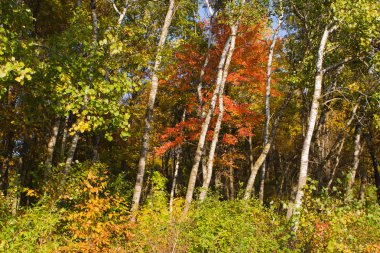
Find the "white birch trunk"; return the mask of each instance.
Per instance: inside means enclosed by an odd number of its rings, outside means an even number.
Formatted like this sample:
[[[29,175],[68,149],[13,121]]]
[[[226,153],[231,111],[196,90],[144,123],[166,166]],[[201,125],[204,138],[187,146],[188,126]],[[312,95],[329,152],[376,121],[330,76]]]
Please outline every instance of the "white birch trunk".
[[[223,66],[225,65],[226,61],[227,54],[231,44],[233,35],[226,41],[218,66],[218,70],[216,84],[211,100],[209,109],[202,125],[201,132],[198,143],[196,152],[195,154],[193,166],[190,174],[185,203],[184,214],[187,213],[188,210],[192,201],[193,194],[199,165],[203,151],[206,136],[212,116],[216,105],[216,101],[219,94],[223,76]]]
[[[47,151],[47,156],[45,162],[46,171],[45,174],[49,174],[50,171],[52,166],[53,156],[56,143],[59,129],[60,124],[60,120],[57,116],[57,118],[54,123],[52,131],[52,134],[49,141]]]
[[[270,95],[271,87],[272,65],[275,45],[276,43],[278,33],[282,23],[283,15],[281,14],[278,20],[278,24],[274,31],[272,38],[271,44],[269,50],[268,60],[267,65],[266,88],[265,105],[265,116],[264,133],[263,144],[265,147],[265,145],[268,141],[269,126],[270,120],[270,101],[271,93]],[[259,199],[262,204],[264,197],[264,187],[265,181],[266,165],[266,161],[265,161],[262,166],[260,182]]]
[[[132,202],[132,206],[131,211],[135,213],[138,209],[143,185],[143,179],[145,170],[146,162],[146,158],[149,146],[149,142],[151,129],[151,125],[153,121],[153,112],[158,86],[158,73],[161,63],[162,57],[161,53],[165,43],[174,13],[175,6],[174,4],[174,0],[170,0],[169,8],[168,9],[162,29],[157,49],[157,53],[152,74],[152,82],[147,109],[144,122],[145,123],[140,154],[140,160],[139,158],[137,177]]]
[[[326,27],[322,36],[318,52],[318,56],[317,60],[314,90],[313,98],[308,121],[308,125],[306,135],[304,141],[301,155],[300,170],[297,191],[294,203],[290,204],[287,217],[289,219],[295,214],[299,215],[299,210],[301,206],[302,202],[302,198],[304,193],[303,189],[306,183],[307,177],[309,158],[310,145],[314,130],[316,121],[318,114],[319,104],[319,100],[321,96],[322,83],[323,77],[323,61],[324,57],[325,47],[327,43],[329,34],[338,27],[335,26],[331,28]],[[296,220],[294,225],[292,229],[296,231],[298,227],[298,220]]]
[[[350,170],[348,177],[346,193],[348,199],[352,198],[352,190],[355,180],[356,174],[360,159],[360,154],[362,149],[361,144],[361,138],[362,126],[359,122],[355,128],[355,132],[354,151],[354,158],[353,162],[352,167]]]
[[[219,137],[219,133],[221,128],[222,120],[224,112],[223,95],[226,78],[225,77],[221,86],[221,90],[219,96],[219,113],[214,131],[213,136],[212,142],[210,147],[209,156],[207,161],[206,170],[206,177],[204,181],[203,180],[203,184],[199,199],[202,203],[205,200],[209,186],[211,181],[213,168],[213,162],[215,154],[215,152]],[[232,44],[228,55],[232,54],[231,52]]]
[[[71,145],[68,151],[68,152],[65,164],[64,173],[67,174],[69,173],[74,156],[77,146],[79,138],[79,132],[75,132],[74,136],[73,137]]]

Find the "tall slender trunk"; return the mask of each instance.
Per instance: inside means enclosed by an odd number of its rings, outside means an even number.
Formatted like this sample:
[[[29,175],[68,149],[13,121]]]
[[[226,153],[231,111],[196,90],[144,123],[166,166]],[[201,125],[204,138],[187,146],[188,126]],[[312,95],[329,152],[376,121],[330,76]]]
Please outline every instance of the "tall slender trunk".
[[[206,146],[205,148],[204,146],[201,159],[202,175],[202,179],[203,185],[207,180],[207,158],[205,157],[206,149],[205,151]]]
[[[352,189],[354,184],[358,166],[359,164],[360,158],[360,154],[362,149],[361,144],[361,138],[362,126],[360,122],[356,125],[355,132],[354,151],[354,158],[353,163],[348,176],[347,187],[346,192],[347,198],[351,198],[352,196]]]
[[[95,163],[99,161],[99,149],[100,139],[100,135],[96,135],[93,139],[94,139],[93,142],[92,149],[93,153],[92,158],[92,163]]]
[[[14,133],[11,131],[9,131],[6,137],[5,142],[5,148],[4,159],[2,163],[0,182],[0,189],[5,197],[6,196],[7,196],[9,184],[9,176],[10,164],[12,157],[14,146],[14,139],[13,141]]]
[[[229,189],[230,194],[229,199],[231,200],[235,199],[235,189],[234,178],[235,180],[234,175],[234,169],[231,165],[229,168],[229,187],[230,191]]]
[[[65,116],[64,127],[63,125],[62,136],[60,152],[60,161],[61,163],[64,159],[66,150],[66,146],[68,133],[68,127],[69,115]]]
[[[145,124],[144,129],[140,153],[140,157],[138,165],[138,169],[132,202],[132,206],[131,211],[135,213],[138,209],[142,191],[143,184],[143,180],[146,164],[146,159],[149,146],[149,142],[151,129],[151,125],[153,121],[153,112],[158,86],[158,74],[162,59],[162,55],[161,54],[168,34],[169,28],[171,24],[172,18],[174,14],[175,4],[174,0],[170,0],[169,6],[162,29],[159,41],[157,48],[157,52],[153,70],[152,75],[152,81],[147,108],[144,121]]]
[[[337,153],[336,153],[334,166],[331,173],[327,186],[327,191],[330,192],[331,190],[332,183],[335,177],[337,168],[338,168],[340,161],[341,153],[343,149],[346,137],[346,134],[343,139],[341,141],[339,145]]]
[[[219,95],[219,103],[221,103],[223,109],[223,100],[222,96],[224,92],[224,86],[226,78],[228,74],[229,65],[232,58],[233,53],[235,46],[236,35],[238,27],[238,23],[233,24],[231,27],[231,33],[228,39],[225,44],[218,66],[218,71],[216,85],[210,104],[210,107],[203,124],[196,152],[187,190],[185,206],[184,210],[184,214],[186,214],[189,208],[192,201],[193,194],[195,186],[196,176],[199,165],[199,160],[202,153],[203,147],[205,142],[205,138],[207,133],[216,103],[217,98]],[[208,188],[209,182],[209,165],[211,168],[210,170],[212,174],[213,158],[217,142],[219,129],[215,129],[212,143],[210,149],[210,154],[209,158],[207,162],[207,177],[205,182]],[[220,129],[221,119],[222,118],[218,119],[219,125],[215,126]],[[223,117],[223,111],[219,112],[220,117]],[[205,191],[202,198],[204,199],[206,195]]]
[[[281,13],[280,17],[278,19],[278,24],[274,31],[272,38],[271,44],[269,50],[267,66],[266,85],[265,108],[265,116],[264,131],[263,144],[265,147],[265,145],[268,141],[269,128],[270,118],[270,107],[271,87],[272,65],[275,45],[276,43],[278,33],[282,23],[283,18],[283,14]],[[264,162],[262,165],[260,181],[259,199],[262,204],[264,197],[265,174],[266,172],[266,166],[267,160],[266,158]],[[281,5],[281,0],[280,3]]]
[[[361,182],[359,194],[359,200],[362,201],[365,199],[365,190],[367,182],[367,169],[365,168],[363,168],[361,178]]]
[[[179,144],[176,148],[176,157],[174,171],[173,176],[173,180],[170,195],[169,208],[169,212],[172,213],[173,208],[173,204],[174,200],[176,183],[179,170],[180,161],[182,150],[182,148]],[[186,121],[185,120],[186,114],[186,109],[185,109],[182,116],[182,122]]]
[[[199,80],[197,88],[197,92],[199,104],[198,111],[198,118],[199,116],[201,122],[203,122],[206,116],[204,108],[203,94],[202,89],[203,91],[203,81],[206,69],[208,65],[210,57],[210,50],[212,39],[212,26],[213,18],[211,15],[210,22],[209,35],[208,40],[208,44],[206,56],[204,63],[201,68]],[[203,182],[207,181],[207,160],[205,156],[206,148],[204,145],[202,151],[201,161]],[[207,0],[204,3],[208,4]],[[213,13],[214,12],[210,11],[210,16],[212,12]],[[211,7],[209,7],[209,10],[211,10]],[[203,144],[206,145],[206,141],[205,144]]]
[[[213,136],[212,142],[210,148],[206,169],[207,174],[206,175],[206,180],[204,180],[202,188],[199,199],[202,203],[205,200],[209,186],[211,181],[213,168],[213,162],[215,154],[215,152],[219,137],[219,133],[221,128],[222,120],[224,112],[223,97],[224,86],[225,80],[222,85],[221,90],[219,96],[219,113],[214,131]]]
[[[319,100],[321,96],[322,83],[323,77],[323,61],[324,57],[325,47],[327,43],[329,34],[338,27],[335,26],[331,28],[326,26],[319,46],[317,62],[316,66],[316,70],[314,90],[313,98],[309,117],[307,130],[303,145],[301,156],[300,170],[298,182],[298,186],[295,201],[289,205],[289,208],[287,218],[291,218],[295,214],[299,215],[299,210],[301,206],[302,202],[302,198],[304,193],[303,189],[306,183],[308,167],[309,159],[309,154],[311,141],[314,130],[319,108]],[[298,228],[298,220],[295,221],[295,226],[293,226],[293,231],[296,231]]]
[[[352,110],[352,114],[350,118],[346,123],[344,127],[337,136],[334,143],[327,154],[326,156],[325,154],[323,161],[322,160],[318,166],[318,169],[321,170],[323,169],[325,165],[331,158],[334,154],[335,149],[338,147],[342,139],[346,138],[347,132],[347,130],[350,126],[355,118],[356,116],[357,118],[356,112],[358,108],[358,103],[356,103],[353,108]]]
[[[180,160],[180,156],[182,151],[180,146],[179,145],[176,149],[176,158],[174,170],[173,176],[173,180],[170,195],[169,208],[169,212],[172,213],[173,209],[173,205],[174,201],[175,193],[176,182],[179,170]]]
[[[48,175],[51,169],[52,165],[54,151],[57,139],[59,129],[60,125],[60,119],[58,116],[55,121],[52,129],[52,133],[48,144],[47,151],[47,156],[45,161],[45,165],[46,169],[45,174],[47,174]]]
[[[367,146],[372,160],[373,166],[375,183],[377,190],[377,197],[378,203],[380,206],[380,167],[377,159],[375,147],[373,142],[373,138],[372,133],[370,127],[367,128],[369,128],[368,133],[366,136]]]
[[[93,40],[95,44],[98,40],[98,20],[96,6],[96,0],[90,0],[90,4],[92,17],[92,21],[93,35]]]
[[[249,178],[247,184],[245,191],[244,198],[245,199],[247,200],[251,198],[251,196],[255,180],[257,173],[261,166],[264,162],[268,154],[275,136],[276,134],[277,128],[282,117],[284,111],[291,99],[293,92],[292,90],[291,92],[289,92],[279,111],[277,116],[274,122],[267,142],[255,163],[251,167],[251,173]]]
[[[64,173],[67,174],[69,173],[74,156],[77,146],[79,138],[79,132],[75,132],[74,136],[73,136],[71,145],[68,151],[67,156],[65,163]]]
[[[222,52],[218,66],[218,71],[216,83],[210,103],[209,109],[202,125],[200,137],[199,138],[197,147],[192,168],[190,175],[189,180],[186,197],[186,202],[184,212],[184,214],[187,213],[192,200],[195,184],[197,173],[204,147],[205,143],[205,139],[214,110],[215,109],[216,101],[220,91],[221,82],[222,82],[223,67],[225,64],[228,51],[230,47],[231,39],[231,35],[226,42],[224,48]]]
[[[279,199],[282,197],[284,187],[285,183],[285,179],[288,174],[288,173],[290,166],[291,165],[287,164],[285,166],[285,170],[282,172],[280,185],[278,191],[277,195]]]
[[[64,173],[67,174],[69,173],[74,156],[77,146],[80,132],[76,131],[74,134],[71,145],[68,151],[67,157],[65,163]],[[90,5],[92,18],[93,42],[95,47],[98,40],[98,31],[99,29],[98,24],[98,20],[96,6],[96,0],[90,0]],[[84,108],[88,102],[88,95],[89,94],[85,93],[84,98],[84,105],[82,109],[81,110],[83,112]],[[93,70],[93,66],[90,66],[91,70],[90,69],[91,73]],[[90,83],[92,80],[92,78],[90,74]]]
[[[224,113],[224,105],[223,96],[228,73],[229,64],[232,58],[233,53],[235,46],[235,39],[231,39],[231,44],[226,58],[226,62],[223,70],[222,81],[220,88],[219,97],[219,112],[215,128],[214,130],[212,142],[210,147],[209,156],[207,162],[207,168],[206,166],[207,175],[206,179],[203,183],[201,193],[199,198],[201,202],[205,200],[209,186],[211,181],[213,169],[213,164],[215,153],[216,148],[218,141]],[[231,32],[232,34],[237,32],[237,26],[235,27],[231,27]]]
[[[254,170],[254,167],[255,163],[253,155],[254,151],[253,153],[253,140],[252,136],[249,136],[248,140],[249,146],[249,163],[251,174]],[[252,184],[252,186],[251,193],[249,194],[255,195],[255,189]],[[254,183],[254,180],[253,181]]]

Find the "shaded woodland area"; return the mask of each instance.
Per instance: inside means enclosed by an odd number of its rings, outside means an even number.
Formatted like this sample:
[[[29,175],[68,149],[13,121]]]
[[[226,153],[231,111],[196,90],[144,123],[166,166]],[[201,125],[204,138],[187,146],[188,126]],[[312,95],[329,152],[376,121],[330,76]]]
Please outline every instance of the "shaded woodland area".
[[[237,1],[201,0],[1,0],[0,8],[0,252],[380,252],[380,3],[376,0],[271,0]]]

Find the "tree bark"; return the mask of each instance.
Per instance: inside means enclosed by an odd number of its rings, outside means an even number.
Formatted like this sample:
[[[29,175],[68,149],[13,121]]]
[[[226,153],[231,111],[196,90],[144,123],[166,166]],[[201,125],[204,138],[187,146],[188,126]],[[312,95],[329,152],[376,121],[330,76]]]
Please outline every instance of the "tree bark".
[[[219,113],[214,131],[213,136],[212,142],[210,147],[209,156],[207,161],[206,172],[206,180],[204,180],[202,188],[199,199],[202,203],[205,200],[209,186],[211,181],[213,168],[213,162],[215,154],[215,152],[219,137],[219,133],[221,128],[222,120],[224,112],[223,97],[225,80],[224,79],[219,96]]]
[[[358,108],[358,103],[356,103],[353,108],[352,110],[352,114],[350,118],[346,123],[345,126],[340,132],[336,138],[334,143],[327,154],[324,158],[322,162],[318,165],[318,168],[320,171],[331,158],[334,154],[334,152],[337,146],[338,146],[342,139],[346,138],[347,133],[346,131],[348,128],[352,123],[356,116],[356,112]]]
[[[230,200],[234,200],[235,198],[235,187],[234,178],[235,180],[234,175],[234,169],[231,165],[229,168],[229,188],[230,194],[229,198]]]
[[[265,160],[268,154],[275,136],[276,135],[276,131],[279,124],[279,122],[282,117],[284,111],[291,99],[293,92],[292,90],[291,92],[289,92],[279,111],[277,116],[273,124],[270,135],[269,134],[268,140],[256,162],[251,167],[251,173],[246,186],[245,193],[243,198],[246,200],[250,199],[251,197],[252,192],[256,176],[258,171]]]
[[[0,182],[0,189],[5,197],[6,196],[7,196],[9,184],[9,176],[10,164],[12,157],[14,146],[14,142],[13,137],[14,139],[14,133],[11,131],[9,131],[5,140],[5,145],[4,159],[2,163]]]
[[[253,155],[253,143],[252,136],[249,136],[248,140],[249,146],[249,163],[251,174],[252,172],[253,170],[254,172],[254,167],[255,163]],[[255,189],[253,185],[252,184],[251,194],[254,195],[255,195]]]
[[[74,134],[71,145],[68,152],[65,164],[64,173],[67,174],[69,173],[74,156],[77,146],[80,132],[76,131]],[[95,47],[98,40],[98,28],[99,30],[98,24],[98,20],[96,6],[96,0],[90,0],[90,5],[92,17],[93,40]],[[88,102],[88,95],[89,94],[85,93],[84,98],[84,105],[81,110],[82,112],[84,108]],[[92,80],[92,78],[90,74],[90,83]],[[91,65],[91,72],[93,71],[92,68],[93,68]]]
[[[151,129],[151,125],[153,121],[153,112],[158,86],[158,74],[162,59],[162,55],[161,55],[168,33],[174,13],[175,5],[175,0],[170,0],[169,6],[162,29],[159,41],[157,48],[157,52],[153,70],[152,75],[152,83],[145,117],[144,122],[145,123],[140,154],[140,159],[139,159],[137,176],[132,202],[132,206],[131,210],[133,214],[138,210],[140,201],[143,184],[143,180],[146,164],[146,158],[149,146],[149,142]]]
[[[93,39],[93,41],[96,43],[98,40],[98,20],[96,8],[96,0],[90,0],[90,4],[92,17]]]
[[[212,142],[210,149],[209,157],[207,163],[207,175],[205,183],[205,187],[202,187],[207,190],[203,192],[202,197],[203,201],[206,196],[208,187],[211,179],[213,162],[214,154],[216,146],[218,139],[219,131],[221,126],[221,122],[223,115],[223,99],[224,87],[228,73],[229,66],[235,47],[235,43],[238,26],[238,23],[231,26],[231,34],[226,42],[219,62],[218,69],[218,73],[217,78],[216,85],[207,115],[202,127],[201,135],[198,143],[198,147],[196,153],[193,166],[190,177],[187,191],[184,212],[185,215],[189,208],[192,201],[193,194],[195,186],[195,181],[197,172],[199,165],[199,160],[198,156],[202,153],[202,146],[204,145],[205,139],[213,113],[216,104],[216,100],[219,95],[219,106],[220,110],[218,120],[216,125]]]
[[[171,214],[173,210],[173,206],[175,193],[176,182],[178,174],[180,162],[180,156],[182,151],[180,146],[179,145],[176,149],[176,158],[174,171],[173,176],[173,180],[170,195],[169,207],[169,211]]]
[[[47,156],[45,162],[45,166],[46,170],[45,173],[46,175],[50,174],[50,172],[52,165],[54,151],[57,139],[59,129],[60,125],[60,119],[57,117],[55,121],[52,129],[52,133],[48,144],[47,151]]]
[[[337,153],[335,157],[335,161],[334,166],[329,179],[327,186],[327,191],[330,192],[331,190],[332,183],[335,177],[337,168],[338,168],[340,161],[341,153],[343,149],[346,137],[346,134],[342,139],[339,145]]]
[[[226,62],[223,70],[222,81],[220,88],[219,97],[219,112],[215,128],[214,130],[212,142],[210,147],[209,156],[207,162],[207,168],[206,166],[207,175],[206,179],[203,184],[199,200],[202,202],[206,199],[208,189],[211,181],[213,168],[213,164],[215,153],[216,148],[218,141],[224,113],[224,105],[223,96],[228,73],[229,64],[230,64],[235,46],[235,39],[237,31],[237,25],[232,27],[231,28],[231,36],[235,36],[231,40],[231,44],[226,58]]]
[[[353,163],[348,176],[347,186],[346,193],[348,199],[352,198],[352,189],[354,184],[358,166],[359,164],[360,158],[360,154],[362,149],[360,139],[361,141],[361,138],[362,126],[360,122],[356,125],[355,132],[354,151],[354,158]]]
[[[375,147],[373,142],[373,138],[372,133],[370,127],[367,128],[369,128],[368,133],[366,136],[367,145],[372,161],[373,165],[374,173],[375,184],[377,189],[377,197],[378,203],[380,206],[380,169],[376,154]]]
[[[281,13],[280,17],[278,19],[278,24],[274,31],[272,38],[271,44],[269,50],[267,66],[266,86],[265,105],[265,116],[264,131],[263,144],[265,147],[265,145],[268,141],[269,126],[270,120],[270,107],[271,87],[272,65],[275,45],[276,43],[278,33],[282,23],[283,18],[283,14]],[[260,202],[263,203],[264,195],[265,176],[267,159],[266,158],[264,162],[262,165],[260,181],[259,198]],[[281,0],[280,3],[281,5]]]
[[[173,176],[173,180],[170,195],[169,208],[169,212],[172,213],[174,200],[176,183],[179,169],[180,159],[182,151],[182,148],[179,144],[176,149],[176,158],[174,171]],[[186,121],[185,120],[186,114],[186,109],[185,109],[182,116],[182,122]]]
[[[61,144],[60,153],[60,162],[64,161],[65,154],[66,148],[67,139],[68,133],[68,127],[69,115],[65,116],[65,120],[63,128]]]
[[[210,106],[204,121],[202,125],[201,132],[198,143],[191,172],[190,175],[189,180],[186,197],[186,201],[184,210],[184,214],[186,214],[188,210],[192,200],[195,184],[197,174],[199,165],[205,144],[205,140],[206,136],[216,103],[216,101],[220,91],[221,82],[222,82],[223,67],[225,64],[228,51],[230,46],[231,40],[231,35],[226,42],[218,65],[218,71],[216,83],[210,103]]]
[[[74,136],[73,137],[71,145],[68,151],[67,157],[66,159],[64,173],[67,175],[69,173],[74,156],[77,146],[79,138],[79,132],[75,132]]]
[[[304,141],[301,155],[300,172],[298,182],[298,186],[295,201],[289,205],[289,208],[287,218],[289,219],[295,214],[299,215],[299,210],[301,206],[302,202],[302,198],[304,193],[303,189],[306,183],[308,167],[309,159],[309,154],[311,141],[314,130],[319,108],[319,100],[321,96],[322,83],[323,77],[323,61],[324,57],[325,47],[327,43],[329,34],[338,27],[335,26],[331,28],[326,26],[320,42],[316,67],[315,81],[313,98],[311,107],[310,112],[306,134]],[[296,231],[298,227],[298,222],[296,219],[295,224],[292,229]]]
[[[362,201],[365,199],[365,190],[367,182],[367,169],[365,168],[363,168],[361,178],[361,184],[359,194],[359,200]]]

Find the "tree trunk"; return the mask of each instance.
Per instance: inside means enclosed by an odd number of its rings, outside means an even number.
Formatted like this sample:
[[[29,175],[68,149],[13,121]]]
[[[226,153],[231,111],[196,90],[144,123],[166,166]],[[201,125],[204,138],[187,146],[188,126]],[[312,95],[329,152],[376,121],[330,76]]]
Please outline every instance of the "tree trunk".
[[[278,33],[282,23],[283,18],[283,14],[281,14],[278,20],[278,24],[274,31],[272,38],[271,44],[269,50],[268,60],[267,65],[266,88],[265,105],[265,118],[264,131],[263,144],[265,147],[265,145],[268,141],[269,126],[270,120],[270,105],[271,87],[272,65],[275,45],[276,43]],[[266,161],[263,162],[261,173],[260,182],[259,199],[261,203],[263,203],[264,195],[265,174],[266,172]]]
[[[99,149],[100,139],[100,135],[96,135],[93,139],[94,139],[93,142],[92,149],[93,153],[92,158],[92,163],[95,163],[99,161]]]
[[[174,4],[174,0],[170,0],[169,8],[168,9],[162,29],[159,42],[157,48],[157,52],[153,70],[152,75],[152,83],[145,117],[144,122],[145,123],[140,154],[140,160],[139,158],[137,177],[133,195],[132,206],[131,210],[134,214],[138,209],[143,185],[143,180],[146,164],[146,158],[149,146],[149,142],[151,129],[151,125],[153,121],[153,112],[158,86],[158,73],[161,63],[162,57],[161,53],[163,49],[168,33],[174,13],[175,6]]]
[[[212,24],[213,20],[211,16],[210,21],[210,27],[208,41],[208,45],[206,57],[201,69],[200,74],[199,80],[197,88],[198,102],[199,100],[198,117],[199,117],[201,122],[203,122],[206,116],[204,108],[203,93],[202,94],[203,86],[203,81],[206,69],[208,65],[210,57],[210,50],[212,39]],[[207,160],[205,156],[206,150],[206,141],[202,150],[201,162],[202,170],[203,184],[207,179]],[[207,0],[205,4],[208,4]],[[208,9],[211,10],[211,7]]]
[[[169,211],[171,214],[173,210],[173,206],[175,193],[176,182],[178,174],[180,161],[180,155],[182,151],[180,146],[178,146],[176,150],[176,158],[174,171],[173,176],[173,180],[170,195],[169,207]]]
[[[271,132],[268,138],[268,141],[264,147],[260,155],[256,161],[251,168],[251,173],[249,178],[247,184],[244,196],[245,197],[243,198],[247,200],[251,198],[251,196],[256,176],[259,169],[265,160],[270,149],[274,138],[275,137],[277,128],[279,124],[279,122],[282,117],[284,111],[291,99],[293,92],[294,91],[292,91],[288,93],[288,94],[280,109],[272,127]]]
[[[96,8],[96,0],[90,0],[90,4],[92,17],[93,39],[93,41],[96,43],[98,40],[98,20]]]
[[[75,132],[74,136],[73,137],[71,145],[68,151],[67,157],[66,159],[64,173],[67,175],[69,173],[74,156],[77,146],[79,138],[79,132]]]
[[[203,184],[199,199],[202,203],[205,200],[209,186],[211,181],[213,168],[213,163],[215,152],[219,137],[219,133],[221,128],[222,120],[224,112],[223,97],[224,84],[223,86],[222,84],[221,90],[219,96],[219,113],[214,131],[213,136],[212,142],[210,147],[209,156],[207,162],[206,172],[207,172],[206,176],[206,180],[203,183]]]
[[[68,127],[69,115],[65,116],[65,120],[63,128],[62,137],[60,153],[60,162],[64,161],[65,154],[66,150],[66,146],[68,133]]]
[[[330,192],[333,180],[334,180],[336,172],[337,167],[338,168],[340,161],[341,153],[343,149],[346,137],[345,135],[344,137],[341,141],[339,145],[339,146],[335,159],[335,163],[329,179],[327,186],[327,191]]]
[[[357,115],[356,116],[356,112],[358,108],[358,103],[356,103],[353,108],[351,117],[350,118],[346,123],[344,128],[342,129],[336,138],[334,143],[330,149],[328,153],[324,158],[322,162],[318,165],[318,169],[321,170],[323,169],[325,165],[331,158],[334,154],[334,152],[337,146],[338,146],[342,139],[345,139],[347,134],[347,130],[350,125]]]
[[[352,198],[352,189],[354,184],[358,166],[359,164],[360,158],[360,154],[362,149],[360,140],[361,138],[362,127],[361,123],[356,124],[355,132],[354,151],[354,157],[353,164],[348,176],[347,186],[346,193],[348,199]]]
[[[51,174],[50,173],[50,172],[52,165],[54,151],[57,139],[60,123],[60,119],[57,117],[54,123],[51,136],[48,144],[47,151],[47,156],[45,162],[45,170],[46,168],[45,175]]]
[[[232,200],[236,199],[235,198],[235,194],[234,177],[234,171],[233,167],[230,166],[229,169],[229,181],[228,179],[229,183],[230,195],[229,199]]]
[[[310,146],[311,141],[314,130],[319,108],[319,100],[321,96],[322,83],[323,77],[323,62],[325,47],[330,33],[338,27],[334,26],[333,28],[326,27],[323,34],[319,47],[316,68],[315,82],[313,98],[311,107],[310,112],[306,134],[304,141],[301,155],[300,172],[298,182],[298,186],[296,196],[294,203],[290,204],[289,207],[287,218],[291,218],[295,214],[299,215],[299,210],[301,206],[303,194],[304,194],[303,189],[306,183],[308,167]],[[298,227],[298,221],[296,220],[292,231],[296,231]]]
[[[176,158],[174,171],[173,176],[173,180],[170,195],[169,208],[169,212],[172,213],[173,208],[173,204],[174,200],[176,183],[178,174],[180,161],[180,157],[182,152],[182,148],[179,144],[176,149]],[[182,122],[186,121],[185,120],[186,114],[186,109],[185,109],[182,116]]]
[[[378,203],[380,206],[380,169],[377,158],[375,148],[373,141],[373,137],[370,129],[369,128],[368,133],[366,136],[368,149],[372,160],[373,165],[374,173],[375,184],[377,189],[377,197]]]
[[[249,136],[248,140],[249,146],[249,163],[251,174],[254,170],[254,165],[255,163],[253,155],[253,143],[252,136]],[[253,185],[252,184],[251,194],[254,195],[255,195],[255,189]]]
[[[9,131],[6,138],[5,142],[5,146],[4,159],[2,163],[0,182],[0,189],[5,197],[6,196],[7,196],[9,184],[9,176],[10,164],[12,157],[14,146],[14,139],[13,141],[14,133],[11,131]]]
[[[203,202],[207,195],[207,192],[211,181],[213,168],[213,164],[215,153],[216,147],[218,142],[220,129],[221,129],[222,121],[224,113],[224,105],[223,96],[228,73],[229,64],[232,58],[233,53],[235,46],[235,39],[232,38],[230,48],[226,58],[226,62],[224,68],[222,78],[222,82],[220,87],[219,98],[219,113],[214,131],[213,136],[212,142],[210,147],[209,156],[207,161],[207,165],[206,169],[207,173],[206,181],[204,181],[201,192],[199,200]],[[231,33],[236,35],[237,30],[237,26],[235,27],[231,27]]]
[[[184,210],[184,214],[186,214],[190,206],[192,200],[195,184],[197,174],[199,165],[203,151],[206,136],[209,126],[215,107],[217,98],[219,94],[223,76],[223,66],[225,66],[227,54],[228,53],[233,36],[231,34],[229,38],[225,43],[224,49],[223,49],[218,66],[218,70],[216,83],[210,103],[210,106],[204,121],[202,125],[201,132],[198,143],[191,172],[190,175],[189,180],[186,197],[186,201]]]
[[[74,134],[71,145],[68,152],[65,164],[64,173],[67,174],[69,173],[74,156],[77,146],[80,132],[76,131]],[[96,0],[90,0],[90,5],[92,17],[93,40],[95,47],[98,40],[98,20],[96,8]],[[88,102],[88,97],[87,93],[85,93],[84,98],[84,104],[84,108]],[[91,66],[91,73],[93,70],[93,66]],[[92,80],[92,78],[90,74],[90,83]],[[83,107],[81,111],[84,109]]]
[[[198,144],[199,149],[197,148],[196,156],[194,160],[194,164],[191,173],[188,186],[184,211],[184,215],[188,210],[192,200],[195,184],[195,176],[196,176],[199,164],[198,152],[201,153],[202,151],[201,146],[205,141],[205,139],[213,113],[216,104],[216,100],[219,95],[219,107],[220,111],[214,133],[212,143],[210,149],[209,157],[207,163],[207,175],[205,183],[202,192],[202,201],[206,196],[209,184],[211,180],[212,172],[213,161],[216,145],[217,145],[218,137],[224,110],[223,103],[223,98],[224,88],[226,80],[228,73],[229,65],[231,61],[235,46],[236,35],[238,27],[238,23],[231,26],[231,34],[225,44],[224,50],[223,50],[218,67],[218,74],[217,78],[216,85],[210,105],[210,107],[203,125],[200,138]]]
[[[361,184],[360,188],[359,197],[360,201],[363,201],[365,198],[365,190],[367,182],[367,169],[365,168],[363,168],[361,178]]]

